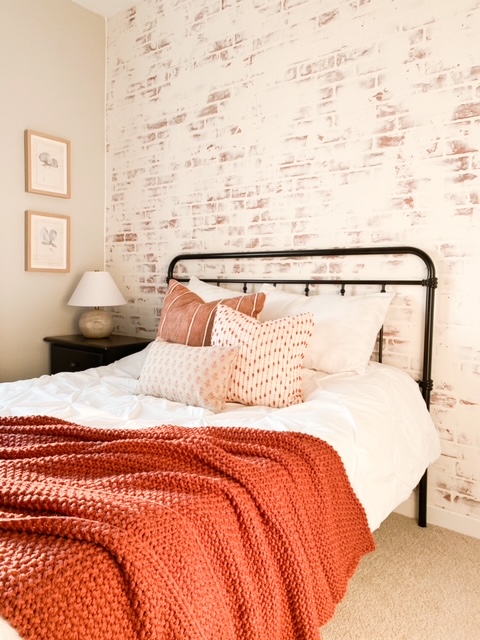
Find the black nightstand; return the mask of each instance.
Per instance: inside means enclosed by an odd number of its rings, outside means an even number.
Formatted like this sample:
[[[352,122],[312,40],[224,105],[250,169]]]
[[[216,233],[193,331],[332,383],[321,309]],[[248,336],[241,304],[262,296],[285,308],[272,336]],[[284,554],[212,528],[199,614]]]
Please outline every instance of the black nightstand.
[[[113,334],[107,338],[91,339],[79,334],[75,335],[44,337],[45,341],[50,343],[50,369],[52,374],[64,371],[74,372],[84,370],[91,367],[95,367],[109,364],[123,357],[139,351],[146,347],[152,340]]]

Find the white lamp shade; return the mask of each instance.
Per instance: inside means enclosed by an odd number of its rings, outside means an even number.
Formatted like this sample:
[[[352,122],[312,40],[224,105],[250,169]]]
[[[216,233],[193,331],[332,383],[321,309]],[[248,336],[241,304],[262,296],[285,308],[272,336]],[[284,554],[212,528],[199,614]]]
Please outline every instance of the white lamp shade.
[[[86,271],[82,277],[67,305],[83,307],[93,307],[116,306],[126,304],[126,301],[109,272],[103,271]]]

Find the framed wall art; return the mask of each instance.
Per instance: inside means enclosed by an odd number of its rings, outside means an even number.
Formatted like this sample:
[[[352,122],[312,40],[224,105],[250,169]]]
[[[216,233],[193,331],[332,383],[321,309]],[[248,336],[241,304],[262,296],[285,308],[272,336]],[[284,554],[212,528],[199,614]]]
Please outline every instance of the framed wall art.
[[[70,272],[70,216],[32,211],[25,211],[25,271]]]
[[[26,187],[27,192],[66,198],[71,198],[71,191],[70,142],[65,139],[29,130],[25,130],[25,155]]]

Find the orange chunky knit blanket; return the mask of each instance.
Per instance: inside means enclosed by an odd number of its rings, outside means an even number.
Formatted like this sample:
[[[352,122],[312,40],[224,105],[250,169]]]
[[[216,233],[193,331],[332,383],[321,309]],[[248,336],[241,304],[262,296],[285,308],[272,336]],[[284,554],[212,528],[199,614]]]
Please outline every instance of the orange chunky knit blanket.
[[[170,426],[139,430],[110,430],[89,428],[46,417],[0,418],[0,614],[27,640],[119,639],[220,640],[311,640],[320,638],[320,628],[333,614],[362,556],[375,548],[365,514],[348,481],[341,460],[329,444],[307,435],[240,428],[187,428]]]

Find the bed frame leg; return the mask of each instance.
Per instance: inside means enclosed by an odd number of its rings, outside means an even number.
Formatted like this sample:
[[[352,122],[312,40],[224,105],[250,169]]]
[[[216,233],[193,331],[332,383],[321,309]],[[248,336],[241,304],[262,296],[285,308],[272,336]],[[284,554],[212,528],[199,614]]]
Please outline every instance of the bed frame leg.
[[[418,525],[421,527],[427,527],[427,469],[423,475],[419,483],[419,491],[418,498],[419,496],[418,513]]]

